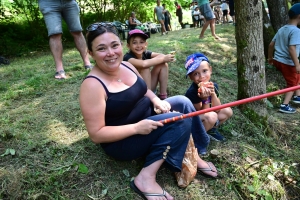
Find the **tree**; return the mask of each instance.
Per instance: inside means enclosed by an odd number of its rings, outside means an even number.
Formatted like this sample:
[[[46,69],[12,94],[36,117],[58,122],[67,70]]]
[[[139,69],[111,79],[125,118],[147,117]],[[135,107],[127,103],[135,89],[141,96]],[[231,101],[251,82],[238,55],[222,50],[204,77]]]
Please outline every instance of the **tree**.
[[[266,0],[268,5],[269,12],[271,23],[276,33],[282,26],[283,26],[288,23],[288,14],[287,16],[288,10],[288,5],[286,0],[275,0],[277,1],[271,0]]]
[[[263,18],[263,35],[264,51],[265,58],[267,59],[268,55],[268,47],[275,34],[275,32],[271,24],[270,20],[268,16],[265,8],[265,4],[264,3],[262,8]]]
[[[265,70],[265,63],[263,42],[262,1],[258,0],[235,0],[236,21],[237,25],[236,30],[237,56],[238,85],[238,99],[242,99],[261,94],[266,93]],[[261,101],[240,106],[240,108],[253,122],[262,119],[259,123],[267,127],[267,123],[265,119],[260,116],[266,116],[265,104]]]

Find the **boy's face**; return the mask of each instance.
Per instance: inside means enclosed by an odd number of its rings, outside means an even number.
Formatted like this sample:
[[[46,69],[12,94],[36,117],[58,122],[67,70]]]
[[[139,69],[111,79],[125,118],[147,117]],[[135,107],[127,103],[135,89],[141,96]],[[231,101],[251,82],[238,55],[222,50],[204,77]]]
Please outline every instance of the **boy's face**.
[[[146,40],[139,36],[135,36],[130,39],[130,43],[128,44],[127,42],[127,46],[130,50],[132,52],[136,55],[140,55],[145,51],[146,51],[147,44],[148,44]]]
[[[197,69],[193,71],[193,72],[189,74],[189,77],[194,83],[199,84],[201,82],[206,82],[210,81],[211,76],[212,72],[212,68],[211,67],[207,61],[202,61]]]

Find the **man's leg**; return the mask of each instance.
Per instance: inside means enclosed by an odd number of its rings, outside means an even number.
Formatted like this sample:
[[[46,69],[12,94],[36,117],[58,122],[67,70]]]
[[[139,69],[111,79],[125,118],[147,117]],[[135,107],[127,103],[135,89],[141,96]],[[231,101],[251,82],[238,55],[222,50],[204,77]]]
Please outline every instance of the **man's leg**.
[[[54,34],[56,35],[52,35],[49,37],[49,41],[50,49],[52,53],[55,63],[56,68],[56,72],[58,72],[62,70],[64,70],[63,67],[62,58],[63,48],[62,44],[61,39],[62,34]],[[62,75],[57,75],[59,76],[55,78],[66,78],[64,77],[58,77]]]
[[[71,32],[72,36],[73,36],[76,47],[80,54],[84,63],[84,66],[89,66],[91,65],[88,54],[87,49],[86,42],[84,37],[82,33],[83,32]]]

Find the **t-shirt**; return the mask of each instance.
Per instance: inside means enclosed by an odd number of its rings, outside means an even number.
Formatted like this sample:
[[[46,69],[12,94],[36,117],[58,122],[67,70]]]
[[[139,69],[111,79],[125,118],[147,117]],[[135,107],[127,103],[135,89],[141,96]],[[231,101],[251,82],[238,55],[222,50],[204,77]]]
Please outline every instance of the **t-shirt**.
[[[195,19],[195,20],[199,20],[200,15],[200,11],[199,10],[197,11],[195,10],[193,15]]]
[[[224,2],[224,3],[221,4],[221,9],[224,10],[229,10],[229,5],[228,4]]]
[[[182,14],[182,9],[180,5],[177,5],[176,8],[176,16],[182,16],[183,12]]]
[[[208,4],[209,2],[209,0],[198,0],[198,4],[199,8],[201,5]]]
[[[138,59],[137,58],[134,54],[134,53],[130,51],[126,53],[123,58],[123,61],[127,61],[132,58]],[[152,52],[148,50],[144,51],[146,52],[143,52],[142,56],[142,60],[151,59]]]
[[[192,16],[194,12],[196,7],[198,6],[196,5],[194,5],[190,7],[191,13]]]
[[[193,104],[197,104],[201,102],[202,100],[198,95],[198,86],[197,84],[193,82],[186,92],[185,96],[190,99],[190,100]],[[217,83],[214,83],[215,91],[215,92],[218,98],[219,95],[219,92]]]
[[[294,45],[296,45],[296,52],[297,56],[299,56],[300,50],[300,29],[296,27],[298,26],[288,24],[280,28],[272,40],[273,41],[275,41],[275,48],[274,59],[279,62],[289,65],[295,66],[294,62],[293,62],[289,53],[289,46]]]

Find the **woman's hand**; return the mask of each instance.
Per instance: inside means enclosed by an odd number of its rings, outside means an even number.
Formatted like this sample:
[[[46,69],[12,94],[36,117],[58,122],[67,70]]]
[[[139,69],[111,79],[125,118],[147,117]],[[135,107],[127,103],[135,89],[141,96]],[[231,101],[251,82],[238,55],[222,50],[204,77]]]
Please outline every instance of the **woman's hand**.
[[[168,113],[170,111],[171,107],[171,104],[170,106],[169,102],[162,100],[158,100],[160,101],[156,101],[154,104],[154,107],[156,110],[160,110],[162,114],[163,113]]]
[[[136,128],[136,132],[139,134],[146,135],[148,134],[159,127],[161,127],[164,125],[160,122],[146,119],[141,121],[137,122],[135,128]]]

